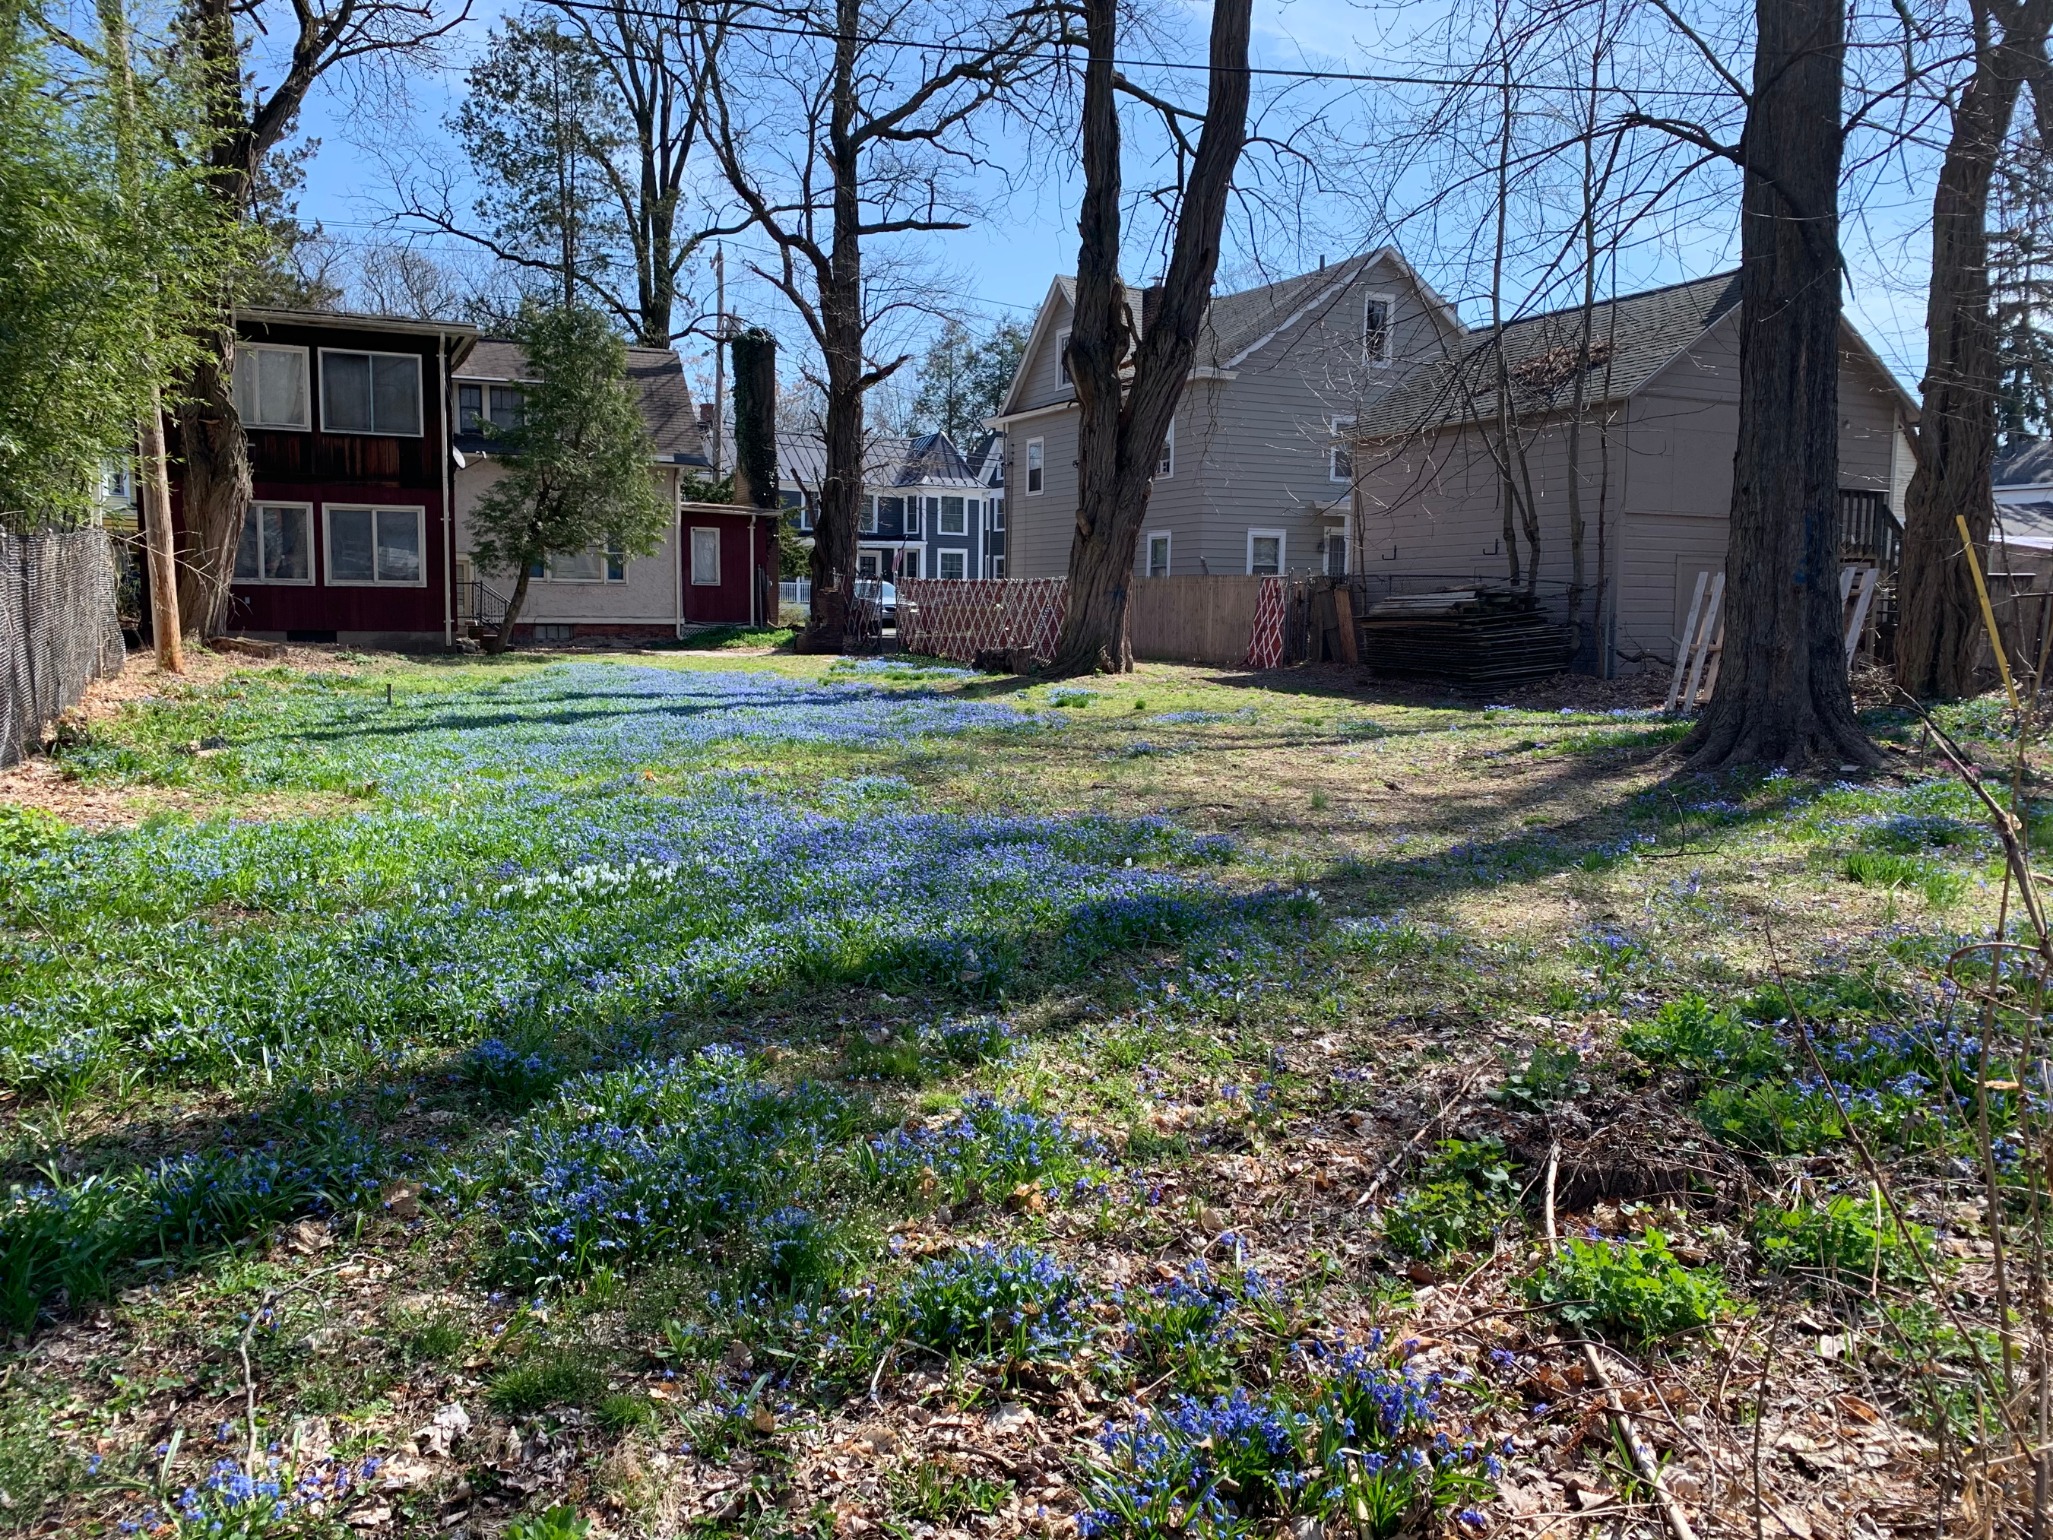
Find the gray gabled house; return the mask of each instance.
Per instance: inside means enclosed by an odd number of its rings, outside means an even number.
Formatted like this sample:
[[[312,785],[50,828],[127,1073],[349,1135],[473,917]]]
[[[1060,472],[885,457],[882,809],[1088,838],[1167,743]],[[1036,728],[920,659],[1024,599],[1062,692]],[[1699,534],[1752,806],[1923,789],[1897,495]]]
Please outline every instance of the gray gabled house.
[[[1213,298],[1150,498],[1148,518],[1135,561],[1138,576],[1340,571],[1348,565],[1352,422],[1404,375],[1406,366],[1463,334],[1459,320],[1394,249],[1387,248],[1274,283]],[[1005,574],[1012,578],[1055,576],[1066,571],[1076,507],[1077,407],[1063,358],[1075,302],[1075,280],[1059,276],[1038,311],[1021,363],[990,425],[1004,434]],[[1127,289],[1128,318],[1138,332],[1151,320],[1151,290]]]
[[[1587,352],[1580,308],[1522,318],[1502,328],[1449,335],[1440,356],[1417,364],[1357,418],[1352,449],[1354,570],[1375,594],[1510,582],[1504,508],[1536,510],[1540,537],[1534,595],[1559,617],[1573,581],[1571,506],[1579,506],[1584,524],[1581,606],[1585,667],[1664,666],[1673,659],[1700,573],[1719,571],[1724,563],[1738,423],[1739,287],[1737,274],[1723,274],[1600,302],[1590,318]],[[1907,431],[1918,405],[1852,325],[1842,324],[1839,393],[1842,548],[1850,558],[1876,560],[1891,577],[1903,498],[1913,464]],[[1536,574],[1521,536],[1521,586]],[[1578,401],[1582,426],[1569,457]],[[1501,414],[1498,381],[1510,382]]]

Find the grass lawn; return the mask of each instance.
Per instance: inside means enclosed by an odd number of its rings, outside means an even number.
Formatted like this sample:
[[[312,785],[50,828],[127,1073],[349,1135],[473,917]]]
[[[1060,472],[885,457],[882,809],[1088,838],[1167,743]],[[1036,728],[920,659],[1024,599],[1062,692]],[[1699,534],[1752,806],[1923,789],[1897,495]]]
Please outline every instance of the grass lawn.
[[[1654,1532],[1660,1525],[1577,1346],[1587,1337],[1700,1531],[1861,1537],[1923,1524],[1995,1426],[1996,1280],[1981,1148],[2020,1202],[2017,1087],[2032,1072],[2007,1009],[1985,1029],[1944,972],[1957,947],[1996,924],[2002,864],[1974,800],[1901,717],[1872,717],[1892,765],[1874,778],[1681,780],[1662,753],[1682,729],[1651,714],[1383,697],[1336,672],[1145,667],[1125,678],[1054,687],[912,660],[803,659],[729,649],[423,662],[347,654],[110,691],[44,762],[0,776],[0,1531],[60,1535],[800,1535],[1288,1536]],[[1946,720],[1994,765],[2000,713],[1977,701]],[[1903,1224],[1891,1220],[1859,1150],[1874,1153]],[[1560,1247],[1544,1240],[1550,1166]]]

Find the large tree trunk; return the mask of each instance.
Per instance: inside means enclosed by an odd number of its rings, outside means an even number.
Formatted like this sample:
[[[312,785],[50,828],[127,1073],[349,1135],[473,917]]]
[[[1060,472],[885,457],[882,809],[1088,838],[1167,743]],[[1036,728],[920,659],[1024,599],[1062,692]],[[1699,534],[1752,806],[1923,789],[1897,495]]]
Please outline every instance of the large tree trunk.
[[[184,385],[177,412],[183,462],[181,559],[178,570],[179,610],[186,631],[203,636],[219,635],[229,620],[229,588],[234,558],[253,489],[247,439],[233,404],[231,378],[234,349],[233,325],[225,321],[208,339],[199,364]]]
[[[1837,189],[1843,151],[1842,96],[1846,18],[1841,0],[1755,0],[1758,32],[1753,89],[1743,136],[1742,260],[1739,422],[1727,561],[1725,644],[1716,694],[1684,746],[1694,770],[1757,762],[1796,766],[1817,758],[1873,763],[1880,758],[1856,723],[1844,660],[1838,580],[1838,390],[1841,269],[1838,252]]]
[[[798,644],[803,651],[838,652],[843,648],[854,579],[857,512],[863,492],[864,444],[864,339],[859,190],[860,150],[854,141],[855,75],[862,24],[859,0],[839,0],[833,101],[826,150],[834,178],[831,214],[833,242],[818,298],[825,371],[823,443],[825,462],[811,561],[810,621]]]
[[[1069,565],[1069,598],[1052,670],[1062,675],[1131,669],[1127,619],[1130,580],[1153,477],[1191,364],[1220,254],[1220,238],[1232,177],[1246,138],[1251,0],[1214,0],[1207,107],[1157,306],[1135,346],[1118,269],[1120,238],[1120,136],[1115,97],[1117,0],[1084,0],[1087,46],[1082,134],[1085,188],[1080,217],[1079,269],[1068,361],[1079,399],[1078,509]],[[1119,369],[1130,347],[1136,352],[1130,386],[1123,392]]]
[[[2043,50],[2053,18],[2053,0],[2029,0],[2012,15],[2008,29],[1977,0],[1980,46],[1974,72],[1955,98],[1951,133],[1934,197],[1932,263],[1927,316],[1928,353],[1913,475],[1906,493],[1895,672],[1898,685],[1916,696],[1958,698],[1975,692],[1974,668],[1984,637],[1979,607],[1956,521],[1965,516],[1978,560],[1984,562],[1994,506],[1990,474],[1997,445],[1998,360],[1989,281],[1988,211],[1992,181],[2008,135],[2029,57]]]

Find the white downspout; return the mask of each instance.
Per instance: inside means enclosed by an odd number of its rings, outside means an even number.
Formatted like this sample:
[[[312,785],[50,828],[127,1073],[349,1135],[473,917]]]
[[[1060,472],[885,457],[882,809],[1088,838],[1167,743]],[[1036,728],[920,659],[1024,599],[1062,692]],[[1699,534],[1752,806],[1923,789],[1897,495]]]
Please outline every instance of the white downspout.
[[[673,467],[670,475],[673,498],[673,585],[675,602],[674,635],[680,641],[685,637],[685,563],[690,558],[685,546],[685,531],[683,523],[681,488],[682,469]]]
[[[445,651],[453,651],[455,646],[454,591],[454,533],[453,482],[450,468],[454,437],[447,431],[451,420],[447,365],[447,333],[438,331],[438,454],[443,506],[442,510],[445,540],[444,608],[445,612]]]

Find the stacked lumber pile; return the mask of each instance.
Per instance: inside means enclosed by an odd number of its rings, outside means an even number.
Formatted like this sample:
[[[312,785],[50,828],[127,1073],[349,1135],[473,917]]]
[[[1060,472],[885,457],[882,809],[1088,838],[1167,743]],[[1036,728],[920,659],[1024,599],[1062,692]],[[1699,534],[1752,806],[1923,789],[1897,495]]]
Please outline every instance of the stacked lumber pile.
[[[1427,594],[1394,596],[1374,602],[1360,619],[1360,659],[1376,674],[1478,687],[1508,685],[1546,677],[1565,670],[1573,660],[1574,638],[1570,628],[1548,620],[1528,596],[1480,587]]]

